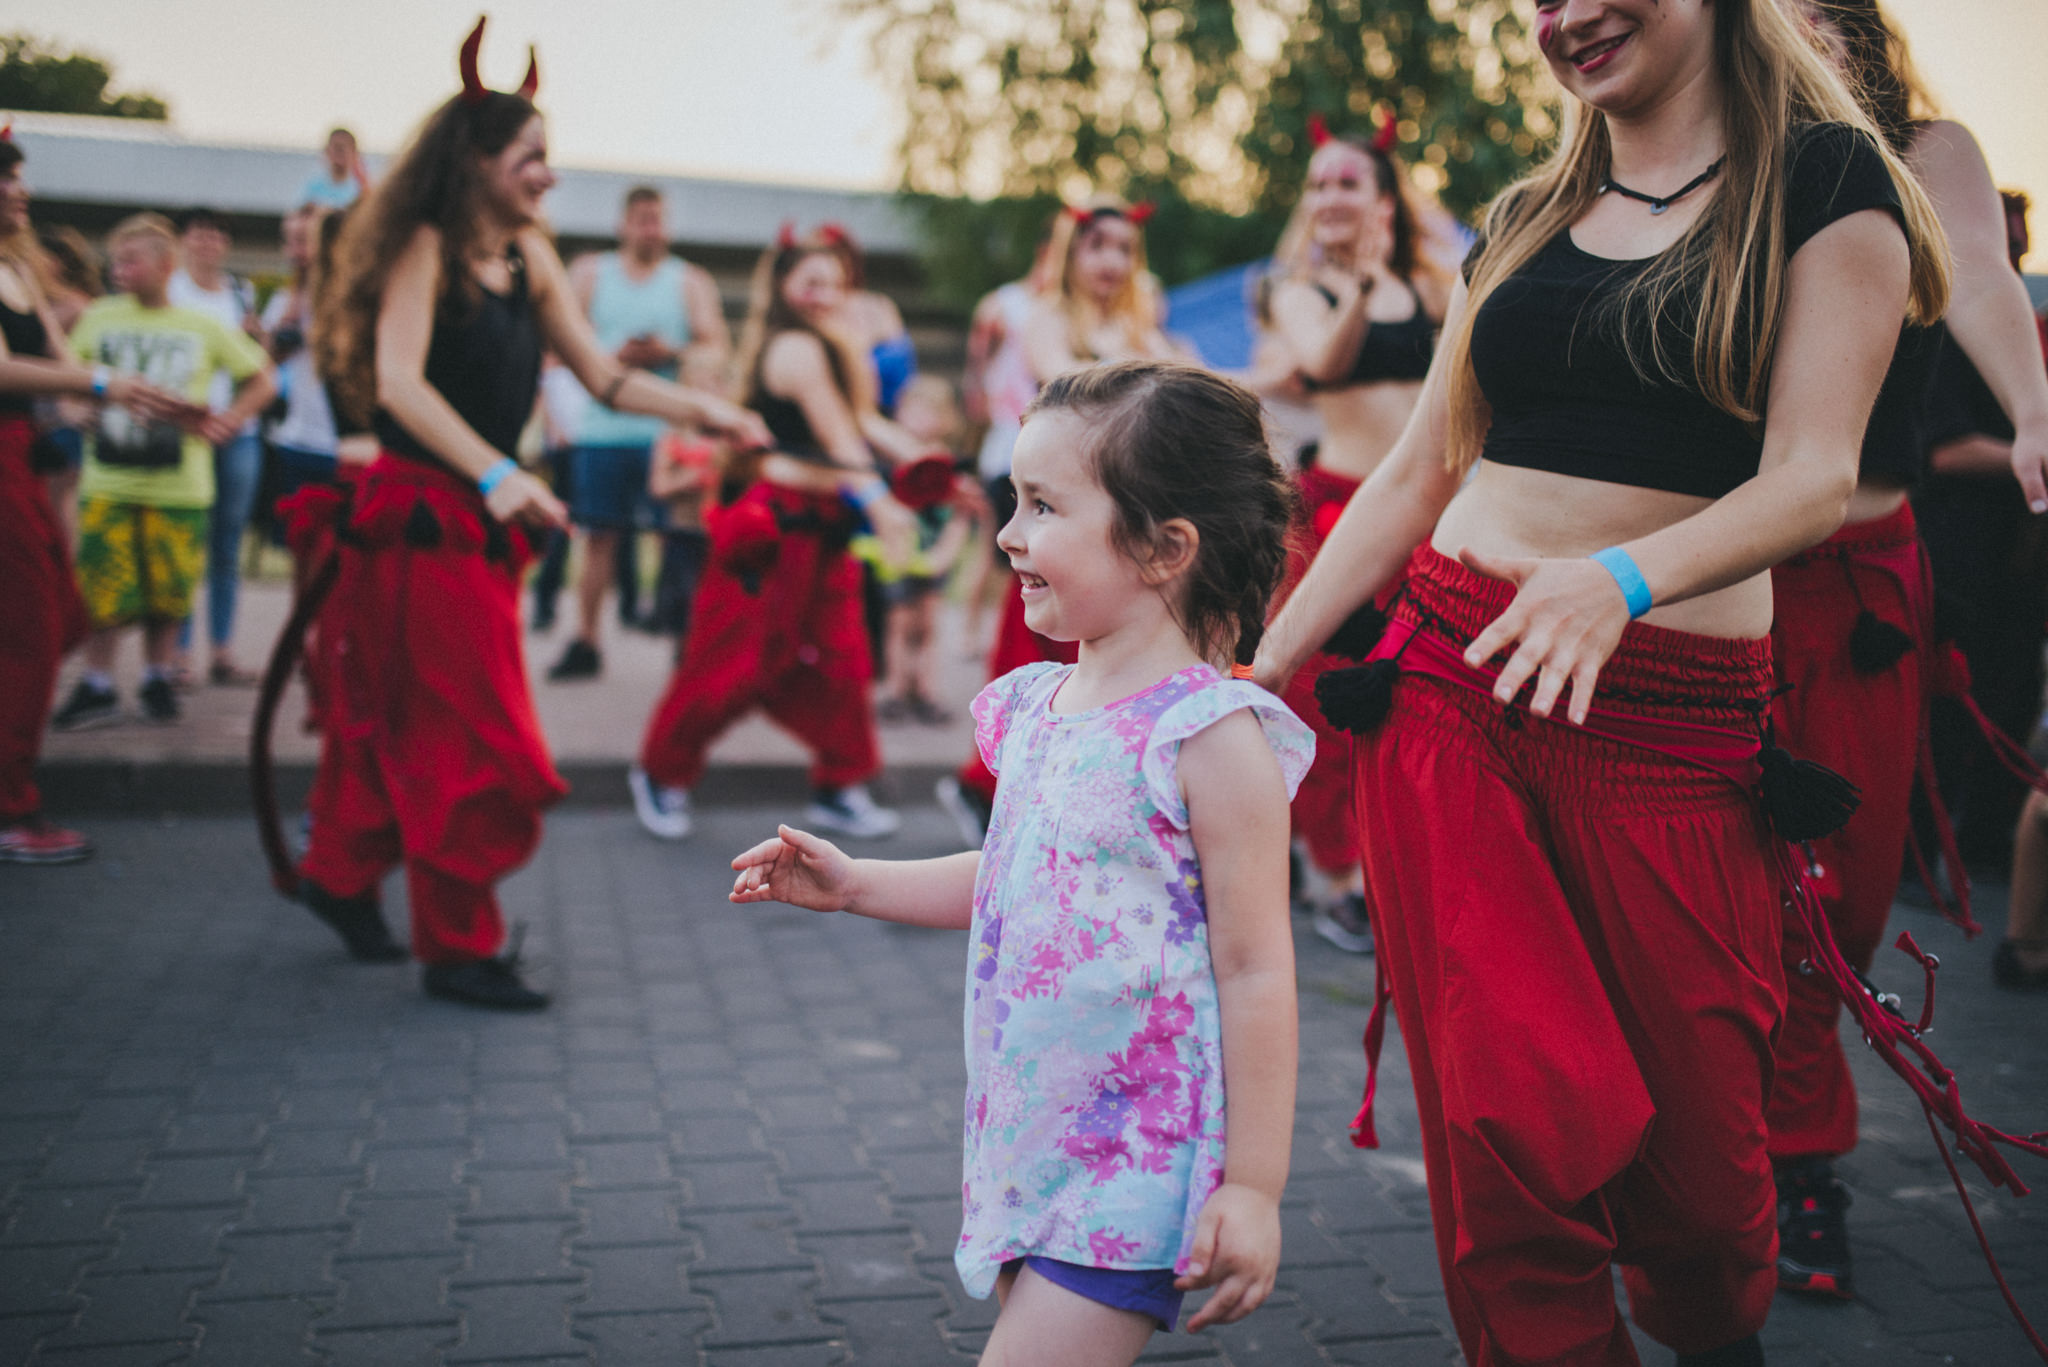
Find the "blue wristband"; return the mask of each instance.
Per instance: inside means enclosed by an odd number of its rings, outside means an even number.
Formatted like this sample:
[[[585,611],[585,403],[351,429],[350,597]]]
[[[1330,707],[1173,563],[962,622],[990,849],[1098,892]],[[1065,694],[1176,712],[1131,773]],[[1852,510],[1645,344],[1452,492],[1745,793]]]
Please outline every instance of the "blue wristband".
[[[878,475],[858,485],[854,486],[846,490],[846,497],[864,512],[889,492],[887,483]]]
[[[508,477],[519,469],[517,462],[511,457],[502,457],[477,480],[477,488],[487,497]]]
[[[1613,546],[1592,555],[1590,559],[1599,564],[1610,573],[1623,593],[1632,619],[1640,617],[1653,607],[1652,593],[1639,568],[1628,553],[1619,546]]]

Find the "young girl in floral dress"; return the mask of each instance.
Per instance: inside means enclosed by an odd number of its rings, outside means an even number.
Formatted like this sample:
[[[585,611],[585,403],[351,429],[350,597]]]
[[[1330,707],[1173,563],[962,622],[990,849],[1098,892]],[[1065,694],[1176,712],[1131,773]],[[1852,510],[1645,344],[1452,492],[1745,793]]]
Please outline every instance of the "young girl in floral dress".
[[[1174,1327],[1185,1291],[1217,1288],[1187,1324],[1190,1331],[1248,1315],[1271,1291],[1279,1258],[1278,1202],[1287,1173],[1296,1059],[1295,991],[1287,902],[1288,800],[1313,755],[1312,733],[1272,695],[1222,668],[1251,659],[1283,560],[1291,491],[1265,445],[1258,399],[1230,382],[1186,365],[1135,361],[1075,372],[1048,383],[1027,415],[1012,468],[1021,506],[997,540],[1018,573],[1032,630],[1080,646],[1077,665],[1031,664],[992,682],[973,704],[979,750],[999,781],[984,849],[930,861],[852,861],[829,843],[790,827],[735,859],[734,902],[770,901],[973,932],[968,969],[964,1224],[955,1259],[969,1293],[1004,1300],[983,1363],[1129,1364],[1158,1327]]]

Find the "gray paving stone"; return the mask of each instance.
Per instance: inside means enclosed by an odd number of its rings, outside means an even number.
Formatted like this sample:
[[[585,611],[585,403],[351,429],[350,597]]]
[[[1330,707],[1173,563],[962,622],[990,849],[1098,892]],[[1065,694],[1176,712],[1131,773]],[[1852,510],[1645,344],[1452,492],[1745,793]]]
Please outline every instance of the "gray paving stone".
[[[571,1150],[577,1172],[575,1183],[578,1188],[595,1191],[611,1189],[667,1190],[676,1188],[676,1179],[670,1164],[669,1145],[663,1138],[610,1142],[578,1141]]]
[[[707,1316],[708,1301],[691,1291],[684,1265],[693,1250],[674,1244],[668,1247],[619,1249],[576,1249],[574,1255],[577,1267],[587,1274],[586,1293],[574,1308],[578,1316],[665,1314]]]
[[[93,1275],[82,1280],[79,1290],[85,1301],[74,1322],[43,1339],[43,1352],[187,1343],[199,1335],[196,1327],[183,1323],[183,1315],[197,1288],[211,1277],[179,1273],[160,1273],[141,1275]]]
[[[703,1357],[704,1367],[830,1367],[848,1362],[844,1344],[836,1339],[812,1343],[778,1343],[738,1348],[707,1345]]]
[[[455,1288],[582,1281],[582,1273],[570,1265],[566,1244],[579,1228],[574,1220],[541,1219],[516,1221],[458,1222],[457,1239],[468,1247],[468,1266],[449,1282]]]
[[[221,1246],[227,1255],[226,1266],[218,1282],[199,1293],[201,1304],[280,1297],[305,1298],[332,1296],[336,1282],[330,1270],[330,1259],[343,1239],[340,1230],[330,1232],[224,1236]]]
[[[371,1147],[365,1156],[368,1177],[362,1188],[362,1195],[373,1198],[404,1196],[435,1195],[448,1191],[455,1183],[458,1168],[468,1160],[471,1150],[466,1143],[414,1147],[386,1147],[380,1144]]]
[[[116,1236],[110,1224],[115,1210],[133,1199],[142,1190],[142,1183],[94,1187],[28,1187],[20,1192],[0,1226],[0,1249],[56,1245],[112,1243]]]
[[[801,1214],[799,1232],[807,1234],[847,1234],[907,1229],[907,1223],[892,1213],[886,1200],[884,1184],[874,1179],[842,1179],[800,1182],[786,1175],[781,1185],[794,1199]]]
[[[573,1318],[573,1333],[591,1344],[597,1361],[607,1367],[674,1367],[680,1363],[697,1361],[697,1341],[711,1321],[708,1312],[666,1313],[591,1314],[581,1305]]]
[[[582,1216],[582,1231],[573,1242],[580,1249],[681,1243],[687,1241],[678,1216],[679,1199],[674,1196],[637,1191],[617,1192],[573,1191],[572,1203]]]
[[[847,1342],[850,1363],[895,1364],[899,1367],[962,1367],[973,1359],[960,1351],[944,1331],[942,1320],[948,1305],[942,1296],[926,1296],[910,1299],[832,1302],[821,1307],[827,1322],[835,1327]]]
[[[455,1324],[459,1318],[444,1294],[445,1279],[462,1271],[462,1260],[415,1257],[336,1261],[335,1274],[339,1287],[336,1310],[316,1324],[316,1333],[323,1336],[349,1331],[426,1328]]]
[[[554,1169],[488,1169],[469,1173],[466,1181],[476,1194],[467,1216],[475,1219],[520,1218],[572,1213],[569,1192],[575,1173],[565,1161]]]
[[[702,1255],[696,1269],[702,1275],[749,1271],[808,1271],[814,1266],[810,1257],[798,1251],[793,1238],[797,1222],[793,1214],[782,1209],[733,1212],[693,1211],[685,1217],[685,1226],[696,1239]]]
[[[309,1299],[270,1299],[229,1304],[202,1301],[189,1318],[202,1330],[197,1350],[189,1361],[211,1367],[286,1367],[290,1364],[317,1364],[324,1360],[311,1346],[311,1326],[326,1307]]]
[[[332,1367],[441,1367],[443,1346],[455,1343],[456,1329],[452,1322],[447,1325],[364,1330],[360,1332],[321,1332],[316,1335],[315,1346]]]
[[[707,1352],[832,1341],[836,1334],[818,1315],[807,1294],[814,1278],[804,1272],[761,1272],[712,1277],[694,1275],[693,1288],[712,1297],[715,1327],[705,1335],[704,1346]]]
[[[451,1293],[451,1302],[463,1311],[463,1337],[444,1352],[445,1363],[592,1362],[592,1344],[574,1337],[570,1330],[571,1301],[581,1290],[563,1294],[565,1288],[508,1286],[468,1289]]]
[[[346,1227],[350,1235],[341,1256],[345,1258],[438,1257],[461,1254],[464,1246],[455,1238],[455,1217],[467,1207],[466,1192],[451,1191],[441,1195],[386,1200],[354,1199],[347,1203]]]
[[[69,1323],[72,1316],[66,1315],[0,1315],[0,1362],[15,1363],[27,1363],[31,1358],[37,1341]]]
[[[815,1259],[821,1275],[814,1299],[821,1305],[852,1300],[871,1300],[944,1296],[944,1284],[912,1264],[915,1236],[908,1231],[886,1235],[858,1235],[838,1237],[802,1237],[797,1242],[801,1250]]]
[[[109,1226],[118,1238],[114,1251],[94,1270],[105,1273],[154,1273],[218,1269],[223,1256],[217,1247],[224,1224],[239,1213],[239,1207],[205,1207],[160,1211],[118,1210]]]

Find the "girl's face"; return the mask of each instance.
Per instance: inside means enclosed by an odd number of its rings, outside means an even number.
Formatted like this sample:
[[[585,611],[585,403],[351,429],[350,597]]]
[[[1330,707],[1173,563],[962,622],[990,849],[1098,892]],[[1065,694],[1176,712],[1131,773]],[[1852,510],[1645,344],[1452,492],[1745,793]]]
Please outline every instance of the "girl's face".
[[[30,189],[24,177],[24,165],[18,161],[14,166],[0,173],[0,231],[11,233],[25,228],[29,221]]]
[[[1014,453],[1012,478],[1020,497],[1017,513],[999,532],[997,540],[1019,577],[1027,625],[1037,633],[1059,641],[1096,640],[1128,622],[1157,591],[1134,560],[1111,542],[1115,506],[1083,454],[1087,428],[1074,414],[1057,410],[1034,415],[1022,428]]]
[[[481,166],[486,202],[496,215],[506,223],[521,227],[539,221],[542,201],[557,179],[548,165],[544,120],[536,114],[500,153],[482,159]]]
[[[1708,0],[1537,0],[1537,40],[1552,73],[1567,92],[1606,114],[1627,115],[1651,109],[1678,89],[1715,70],[1714,15]]]
[[[1304,192],[1311,242],[1321,249],[1351,251],[1367,241],[1380,241],[1391,247],[1392,200],[1379,193],[1376,169],[1370,154],[1345,143],[1332,141],[1316,152],[1310,162]]]
[[[1080,292],[1100,306],[1108,306],[1128,284],[1135,272],[1139,239],[1139,228],[1121,215],[1103,214],[1079,228],[1071,254],[1071,276]]]
[[[838,314],[847,300],[845,266],[836,254],[828,251],[813,251],[799,260],[784,278],[781,289],[784,301],[813,327],[821,326]]]

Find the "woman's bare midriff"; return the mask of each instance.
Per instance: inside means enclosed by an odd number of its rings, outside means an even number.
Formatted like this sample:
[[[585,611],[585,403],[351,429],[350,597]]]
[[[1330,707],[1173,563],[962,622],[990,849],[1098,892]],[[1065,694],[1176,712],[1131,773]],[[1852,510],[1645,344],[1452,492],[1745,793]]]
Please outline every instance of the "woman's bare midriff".
[[[1314,395],[1314,405],[1323,423],[1316,464],[1331,474],[1360,481],[1369,477],[1396,443],[1419,396],[1422,382],[1390,380],[1322,392]]]
[[[1482,462],[1440,518],[1430,543],[1438,552],[1454,559],[1466,547],[1503,556],[1577,558],[1663,530],[1711,506],[1711,499]],[[1731,639],[1755,639],[1768,635],[1774,618],[1771,584],[1768,571],[1719,590],[1650,611],[1642,620],[1649,624],[1704,636]]]
[[[1909,492],[1907,486],[1889,477],[1871,477],[1860,480],[1850,499],[1845,518],[1845,524],[1854,525],[1875,521],[1893,515],[1906,500]]]

